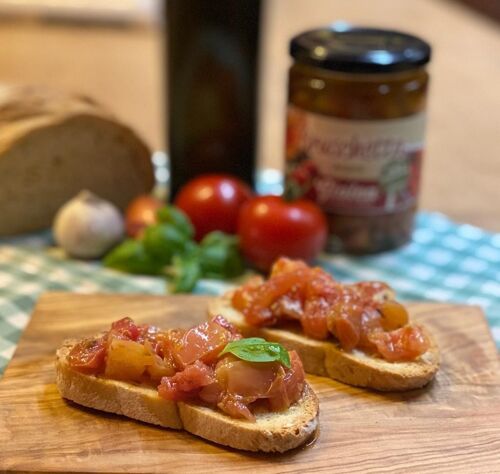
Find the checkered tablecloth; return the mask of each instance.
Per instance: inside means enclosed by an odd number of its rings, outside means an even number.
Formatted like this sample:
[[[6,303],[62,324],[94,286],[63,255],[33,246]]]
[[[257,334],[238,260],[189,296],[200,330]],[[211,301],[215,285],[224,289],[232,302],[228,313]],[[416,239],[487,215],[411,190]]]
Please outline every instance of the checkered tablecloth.
[[[398,250],[370,257],[355,257],[322,255],[317,262],[341,281],[370,280],[383,280],[393,286],[402,300],[429,300],[480,305],[485,310],[495,342],[500,348],[500,234],[492,234],[466,224],[457,224],[442,215],[434,213],[419,213],[412,243]],[[51,290],[89,293],[96,292],[112,292],[161,294],[166,292],[166,284],[161,278],[132,276],[101,268],[98,264],[66,260],[51,246],[50,232],[14,239],[0,240],[0,375],[14,353],[17,342],[29,319],[36,300],[42,292]],[[232,283],[205,280],[198,283],[196,293],[219,294],[230,287]]]

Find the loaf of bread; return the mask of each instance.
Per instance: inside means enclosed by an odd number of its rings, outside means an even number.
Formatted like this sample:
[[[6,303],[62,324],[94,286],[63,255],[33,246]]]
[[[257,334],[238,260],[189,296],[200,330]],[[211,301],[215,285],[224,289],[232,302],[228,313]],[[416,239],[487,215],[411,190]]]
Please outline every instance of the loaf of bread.
[[[54,216],[59,207],[83,189],[87,189],[123,209],[136,195],[150,191],[154,183],[154,175],[148,147],[131,129],[118,121],[94,101],[84,97],[69,95],[37,87],[12,87],[1,86],[0,91],[0,206],[2,217],[0,221],[0,235],[11,235],[50,227]]]

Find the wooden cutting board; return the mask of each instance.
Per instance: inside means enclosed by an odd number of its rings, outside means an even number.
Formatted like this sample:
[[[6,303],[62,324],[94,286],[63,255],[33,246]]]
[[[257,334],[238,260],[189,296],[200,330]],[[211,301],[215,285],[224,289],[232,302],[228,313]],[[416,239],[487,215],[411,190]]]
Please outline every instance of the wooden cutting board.
[[[185,432],[164,429],[79,407],[61,399],[54,383],[54,352],[65,338],[95,334],[114,320],[128,315],[140,322],[148,322],[163,326],[188,326],[203,320],[208,297],[186,296],[167,297],[108,295],[79,295],[64,293],[47,293],[40,298],[30,323],[0,384],[0,471],[131,472],[215,473],[238,472],[325,472],[348,473],[383,472],[417,473],[500,472],[500,388],[498,356],[482,313],[475,307],[416,303],[410,308],[414,319],[427,325],[435,334],[443,354],[442,367],[435,381],[425,389],[399,394],[381,394],[351,387],[320,377],[308,377],[321,400],[320,429],[316,439],[307,446],[282,455],[248,454],[209,443]]]

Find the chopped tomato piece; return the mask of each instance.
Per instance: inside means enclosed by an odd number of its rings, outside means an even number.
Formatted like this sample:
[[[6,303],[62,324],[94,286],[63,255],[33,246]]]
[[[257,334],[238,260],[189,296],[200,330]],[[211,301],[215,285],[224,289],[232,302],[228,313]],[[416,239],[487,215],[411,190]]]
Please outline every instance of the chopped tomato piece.
[[[163,377],[158,388],[158,392],[160,396],[168,400],[175,400],[173,401],[186,400],[195,397],[202,388],[210,385],[215,382],[214,373],[212,369],[201,361],[197,360],[196,362],[188,366],[182,371],[177,373],[171,377]]]
[[[370,335],[376,332],[383,331],[382,322],[381,323],[382,318],[380,312],[372,308],[364,309],[360,319],[361,329],[360,340],[357,346],[371,353],[377,353],[377,348],[374,344],[370,339]]]
[[[198,360],[208,363],[214,362],[220,353],[228,343],[235,339],[235,336],[227,329],[220,324],[220,316],[218,319],[203,323],[185,332],[178,344],[174,357],[182,366],[186,366]]]
[[[382,316],[381,320],[384,330],[389,331],[397,329],[402,327],[408,324],[409,320],[409,316],[407,311],[405,307],[399,303],[395,301],[384,301],[380,306],[379,310]]]
[[[245,310],[249,305],[251,301],[252,295],[252,290],[256,288],[264,282],[263,278],[259,276],[256,276],[251,278],[242,286],[236,289],[233,294],[232,299],[232,306],[241,311]]]
[[[298,270],[306,271],[309,270],[308,265],[304,262],[300,260],[295,260],[284,257],[277,259],[272,266],[270,273],[271,278],[284,273],[289,273]]]
[[[147,374],[153,383],[159,383],[163,377],[167,376],[171,376],[175,374],[175,365],[172,359],[168,357],[167,358],[163,358],[153,352],[150,365],[147,366],[146,369]]]
[[[272,306],[272,312],[278,316],[278,318],[288,319],[295,320],[300,320],[303,316],[304,311],[303,307],[303,303],[301,298],[293,294],[281,296]]]
[[[77,343],[71,350],[68,356],[68,364],[74,369],[80,372],[88,374],[99,374],[104,370],[104,366],[106,353],[106,346],[103,338],[98,338],[96,339],[85,339]]]
[[[359,295],[364,301],[368,302],[372,302],[374,298],[378,300],[379,294],[381,299],[385,299],[388,295],[392,293],[391,289],[386,283],[377,281],[363,281],[365,282],[360,282],[349,285],[351,289]]]
[[[299,294],[308,278],[308,271],[300,268],[287,273],[281,273],[259,286],[254,292],[250,305],[243,311],[249,323],[258,326],[265,326],[275,324],[278,318],[270,308],[273,303],[286,294],[293,291]]]
[[[114,337],[112,337],[109,343],[107,352],[106,363],[104,373],[105,377],[120,380],[125,380],[129,381],[140,382],[148,366],[153,365],[153,354],[143,345],[131,340],[125,340]]]
[[[233,394],[229,393],[225,393],[222,397],[221,401],[217,405],[222,411],[233,417],[238,418],[244,418],[250,421],[255,421],[255,417],[248,407],[245,403],[240,396]]]
[[[224,358],[217,364],[215,372],[218,382],[224,390],[230,393],[238,394],[252,401],[262,397],[266,397],[273,382],[282,364],[274,362],[262,363],[251,363],[229,356]]]
[[[336,336],[339,341],[341,346],[344,350],[349,351],[355,348],[358,344],[360,340],[361,335],[359,327],[355,323],[355,322],[346,317],[339,317],[334,320],[332,333]]]
[[[217,405],[221,399],[223,392],[222,388],[218,382],[213,383],[203,387],[200,391],[198,395],[201,400],[209,404],[213,405]]]
[[[423,354],[430,348],[430,342],[419,326],[407,326],[390,332],[378,332],[368,336],[376,346],[381,355],[387,360],[392,362],[405,361],[411,361]]]
[[[239,339],[242,337],[237,328],[231,323],[227,320],[221,315],[218,315],[213,318],[212,318],[211,322],[218,324],[220,326],[230,332],[233,337],[234,338]]]
[[[301,319],[300,320],[304,333],[310,337],[321,340],[327,339],[329,335],[328,323],[329,305],[325,298],[315,298],[317,299],[307,300],[305,305],[305,309]]]
[[[328,326],[333,335],[339,340],[341,347],[345,350],[349,351],[357,347],[360,341],[362,332],[361,319],[363,313],[363,309],[355,299],[344,298],[344,301],[339,301],[332,306],[329,317]]]
[[[232,356],[225,357],[217,364],[215,373],[218,383],[222,388],[223,392],[232,396],[221,401],[223,406],[229,404],[228,411],[237,410],[244,418],[246,411],[242,408],[250,406],[256,400],[267,399],[272,410],[284,410],[299,399],[304,388],[305,376],[301,361],[295,351],[290,351],[291,368],[287,369],[277,362],[261,363],[251,363],[237,359]]]
[[[287,393],[289,400],[293,403],[301,398],[305,384],[305,374],[302,362],[297,352],[293,350],[289,352],[290,355],[291,369],[285,370],[285,376],[284,380]]]
[[[285,410],[292,404],[298,400],[301,396],[305,385],[305,375],[301,360],[295,351],[290,351],[291,369],[282,371],[274,381],[270,391],[269,406],[274,410]]]
[[[306,282],[305,295],[306,300],[310,300],[319,297],[325,298],[330,301],[335,301],[342,295],[342,285],[334,280],[332,276],[320,268],[314,268],[311,272],[309,280]]]
[[[112,323],[110,333],[112,336],[124,339],[129,339],[135,341],[139,336],[141,332],[138,327],[129,317],[126,317]]]
[[[155,327],[151,326],[145,328],[141,326],[140,328],[141,332],[136,342],[146,345],[150,347],[152,351],[162,358],[172,359],[169,351],[169,341],[171,337],[170,331],[162,331]]]

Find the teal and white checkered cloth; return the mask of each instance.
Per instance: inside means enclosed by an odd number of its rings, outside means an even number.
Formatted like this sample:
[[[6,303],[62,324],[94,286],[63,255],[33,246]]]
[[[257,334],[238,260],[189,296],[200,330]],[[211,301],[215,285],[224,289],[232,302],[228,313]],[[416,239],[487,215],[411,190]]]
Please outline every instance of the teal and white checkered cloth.
[[[380,280],[388,282],[397,292],[401,300],[428,300],[479,305],[485,310],[495,342],[500,348],[500,234],[492,234],[466,224],[456,224],[441,214],[431,213],[420,213],[417,218],[417,224],[412,243],[398,250],[374,256],[356,257],[322,255],[317,262],[341,281],[370,280]],[[165,282],[159,278],[127,275],[103,268],[96,264],[66,260],[50,247],[50,232],[32,236],[0,241],[0,375],[12,356],[21,334],[28,322],[36,300],[41,293],[51,290],[89,293],[96,292],[111,292],[161,294],[166,292]],[[230,283],[204,279],[198,285],[195,292],[206,294],[220,294],[230,287]]]

